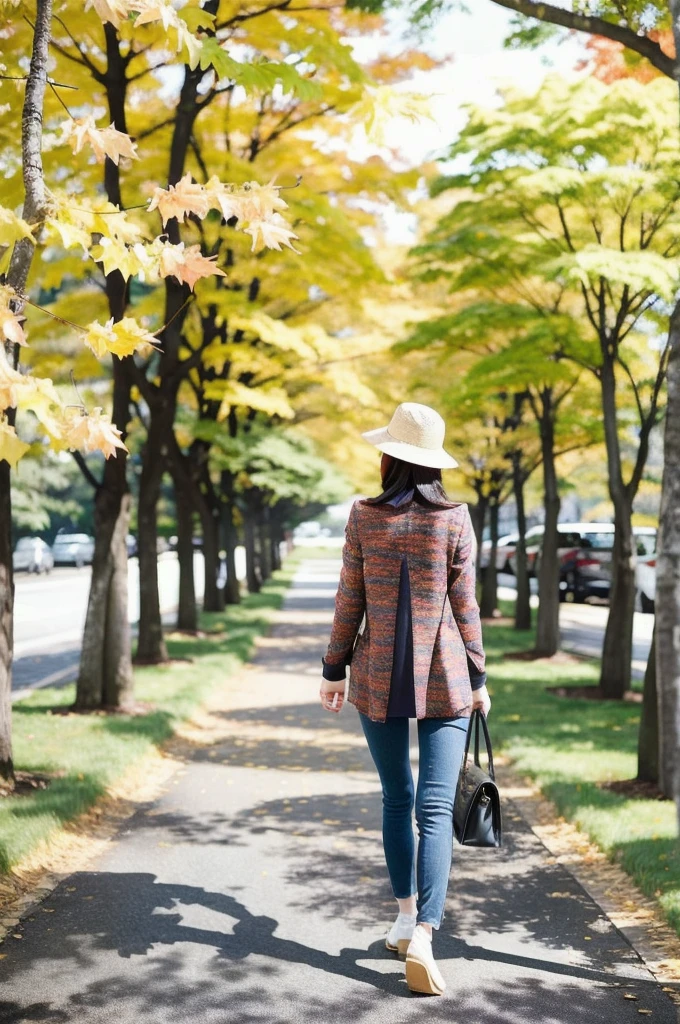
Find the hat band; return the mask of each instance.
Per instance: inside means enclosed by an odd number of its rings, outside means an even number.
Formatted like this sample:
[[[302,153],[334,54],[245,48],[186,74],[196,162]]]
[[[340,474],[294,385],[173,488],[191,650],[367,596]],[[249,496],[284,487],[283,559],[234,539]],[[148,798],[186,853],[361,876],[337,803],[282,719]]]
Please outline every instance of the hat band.
[[[398,443],[405,444],[425,450],[430,451],[438,451],[443,449],[443,440],[434,446],[425,444],[421,444],[412,440],[407,440],[395,436],[390,430],[389,426],[385,428],[387,433],[392,440]]]

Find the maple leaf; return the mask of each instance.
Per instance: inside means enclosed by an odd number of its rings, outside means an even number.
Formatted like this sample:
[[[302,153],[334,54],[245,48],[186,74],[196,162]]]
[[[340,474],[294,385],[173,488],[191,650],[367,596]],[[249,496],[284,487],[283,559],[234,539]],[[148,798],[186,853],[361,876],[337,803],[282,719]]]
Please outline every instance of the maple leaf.
[[[0,205],[0,246],[9,246],[24,237],[34,240],[31,227],[26,221],[14,214],[12,210]]]
[[[205,190],[211,208],[219,209],[227,222],[231,217],[243,218],[243,198],[235,192],[234,187],[221,182],[214,174],[206,183]]]
[[[128,18],[130,11],[130,6],[127,0],[88,0],[86,6],[86,10],[92,7],[103,22],[108,22],[112,24],[117,28]]]
[[[90,146],[98,163],[103,163],[107,155],[117,166],[121,157],[137,160],[136,145],[127,134],[118,131],[113,123],[105,128],[97,128],[92,114],[81,118],[71,118],[61,124],[62,135],[61,139],[62,143],[69,143],[75,154],[79,153],[87,143]]]
[[[270,220],[275,211],[286,209],[288,205],[280,196],[279,187],[274,185],[273,181],[263,186],[253,180],[245,183],[238,192],[238,197],[241,202],[241,219],[248,221]]]
[[[88,326],[84,341],[99,359],[109,352],[121,358],[129,356],[138,351],[143,351],[149,346],[157,346],[158,342],[155,336],[141,327],[135,319],[130,317],[125,317],[115,323],[113,317],[103,326],[97,320]]]
[[[166,243],[160,257],[159,266],[161,277],[174,276],[193,290],[197,280],[213,275],[222,276],[227,276],[216,264],[217,256],[209,257],[202,256],[199,244],[185,248],[184,242],[174,245]]]
[[[31,411],[54,442],[58,442],[62,437],[63,408],[58,394],[51,379],[25,376],[17,390],[17,407],[25,411]]]
[[[165,31],[172,27],[177,27],[178,17],[173,7],[163,0],[131,0],[129,6],[132,11],[138,12],[135,22],[135,26],[160,21]]]
[[[298,238],[280,214],[275,213],[267,220],[252,220],[248,227],[244,229],[245,233],[250,234],[253,240],[251,251],[257,253],[266,247],[280,251],[283,244],[299,254],[292,244],[292,239]]]
[[[102,237],[100,244],[91,248],[90,254],[95,261],[101,263],[106,276],[115,270],[119,270],[125,280],[138,273],[144,267],[138,255],[137,246],[131,247],[106,237]]]
[[[21,385],[24,379],[20,373],[12,368],[7,357],[4,346],[0,346],[0,410],[16,407],[19,392],[18,389]]]
[[[147,211],[159,210],[164,228],[169,219],[176,218],[182,221],[187,214],[193,213],[203,219],[210,209],[210,200],[203,185],[191,181],[191,174],[187,173],[175,186],[171,185],[167,189],[159,188],[154,189]]]
[[[12,469],[16,469],[17,463],[31,446],[20,440],[13,427],[11,427],[5,418],[0,418],[0,461],[7,461]]]
[[[0,286],[0,336],[11,343],[21,345],[26,343],[25,335],[20,321],[25,320],[24,316],[18,316],[11,310],[10,305],[11,300],[15,298],[16,294],[12,288],[8,286]]]
[[[65,422],[65,439],[69,448],[82,450],[87,453],[97,450],[102,452],[107,459],[112,456],[116,457],[116,449],[128,450],[121,439],[121,431],[112,424],[109,417],[102,413],[102,409],[98,407],[89,412],[80,408],[66,411]]]

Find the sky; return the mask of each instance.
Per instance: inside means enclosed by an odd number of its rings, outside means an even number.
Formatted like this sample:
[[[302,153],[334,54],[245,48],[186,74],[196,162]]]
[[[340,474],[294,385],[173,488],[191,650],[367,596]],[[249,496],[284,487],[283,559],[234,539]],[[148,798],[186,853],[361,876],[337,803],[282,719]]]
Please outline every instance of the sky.
[[[575,77],[575,66],[584,55],[582,38],[576,36],[545,44],[537,51],[503,49],[503,41],[510,31],[511,13],[489,0],[472,0],[470,13],[453,11],[442,17],[419,45],[403,16],[390,17],[390,32],[387,39],[370,36],[349,40],[359,60],[369,60],[381,52],[397,52],[420,45],[435,58],[449,58],[443,67],[427,72],[416,71],[401,88],[431,96],[430,109],[432,117],[415,124],[403,119],[396,120],[387,129],[385,142],[387,146],[400,152],[413,165],[443,156],[465,122],[465,105],[469,103],[496,104],[498,87],[508,82],[529,92],[537,90],[547,74],[556,72],[569,77]],[[396,214],[389,217],[388,240],[393,243],[412,243],[415,224],[413,216]],[[357,132],[355,157],[361,158],[361,150],[367,156],[376,151],[374,146],[367,145],[363,131]]]
[[[463,108],[466,103],[493,103],[497,87],[505,81],[512,81],[515,86],[531,91],[538,88],[542,80],[550,71],[573,76],[575,65],[583,54],[583,41],[578,37],[567,38],[563,43],[552,42],[543,45],[539,51],[503,49],[503,40],[509,31],[512,14],[489,0],[475,0],[473,13],[453,11],[439,19],[434,29],[427,34],[421,46],[436,58],[449,58],[449,62],[442,68],[427,72],[415,72],[403,88],[432,95],[431,108],[433,119],[414,126],[396,123],[387,139],[388,144],[406,149],[415,161],[420,162],[441,153],[452,140],[466,119]],[[391,17],[391,31],[387,41],[376,47],[376,38],[369,36],[351,41],[358,59],[370,59],[378,49],[400,50],[418,45],[403,18]]]

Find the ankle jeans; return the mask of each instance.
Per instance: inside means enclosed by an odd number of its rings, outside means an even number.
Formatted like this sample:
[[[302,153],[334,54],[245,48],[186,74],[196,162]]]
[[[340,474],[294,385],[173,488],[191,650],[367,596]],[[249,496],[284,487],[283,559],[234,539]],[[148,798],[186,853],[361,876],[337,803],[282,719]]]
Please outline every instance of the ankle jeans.
[[[439,928],[443,917],[452,857],[453,825],[453,804],[470,718],[432,718],[418,720],[419,760],[418,785],[415,794],[415,813],[419,839],[416,855],[412,816],[414,805],[414,787],[409,755],[409,719],[405,717],[389,717],[383,722],[375,722],[359,711],[361,724],[382,785],[383,815],[383,843],[387,867],[394,895],[399,900],[417,893],[417,921]]]

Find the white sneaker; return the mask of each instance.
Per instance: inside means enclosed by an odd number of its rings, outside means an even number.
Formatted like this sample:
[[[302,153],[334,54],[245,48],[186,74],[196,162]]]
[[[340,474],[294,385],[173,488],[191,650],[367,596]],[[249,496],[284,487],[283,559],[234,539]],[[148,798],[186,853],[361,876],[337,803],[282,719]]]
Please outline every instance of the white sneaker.
[[[390,930],[386,938],[386,948],[392,951],[397,951],[400,956],[405,956],[407,948],[412,938],[416,925],[416,913],[411,915],[400,912]]]
[[[433,957],[431,937],[424,928],[417,926],[414,931],[413,937],[406,951],[406,962],[405,967],[407,985],[411,991],[432,995],[442,995],[447,986]]]

